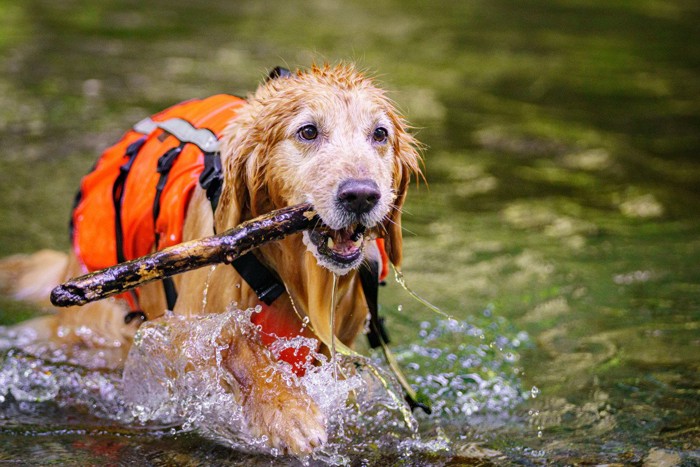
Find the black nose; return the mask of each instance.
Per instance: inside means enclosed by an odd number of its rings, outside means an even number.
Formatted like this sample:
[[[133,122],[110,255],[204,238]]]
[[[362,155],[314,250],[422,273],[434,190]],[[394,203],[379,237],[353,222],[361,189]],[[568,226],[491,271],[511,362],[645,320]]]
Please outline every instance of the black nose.
[[[381,197],[380,189],[373,180],[363,179],[349,179],[342,182],[338,187],[337,198],[342,207],[349,212],[359,215],[369,212],[377,203]]]

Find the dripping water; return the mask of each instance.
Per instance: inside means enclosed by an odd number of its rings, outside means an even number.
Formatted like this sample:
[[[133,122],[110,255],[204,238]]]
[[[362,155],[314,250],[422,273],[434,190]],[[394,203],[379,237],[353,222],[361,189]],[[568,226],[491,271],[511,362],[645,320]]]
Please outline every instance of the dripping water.
[[[337,274],[333,273],[333,278],[331,295],[330,312],[330,332],[331,346],[330,350],[331,356],[331,363],[333,366],[333,376],[337,381],[337,367],[335,339],[335,325],[336,303],[336,299],[338,282],[338,278]]]
[[[211,280],[213,273],[218,265],[216,264],[211,266],[206,279],[205,284],[203,291],[202,304],[202,308],[201,310],[203,314],[206,310],[206,306],[208,301],[208,293]]]
[[[420,296],[410,288],[407,285],[403,273],[399,270],[392,264],[393,269],[396,282],[400,284],[402,288],[408,292],[412,297],[432,311],[446,318],[451,321],[456,321],[456,319],[428,301]]]

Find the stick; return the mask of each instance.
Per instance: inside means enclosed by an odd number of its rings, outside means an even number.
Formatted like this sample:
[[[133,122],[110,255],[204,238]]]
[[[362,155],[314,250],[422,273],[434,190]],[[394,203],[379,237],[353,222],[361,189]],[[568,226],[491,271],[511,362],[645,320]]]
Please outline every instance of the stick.
[[[51,294],[51,301],[55,306],[64,307],[84,304],[112,296],[145,284],[213,264],[230,263],[239,256],[270,241],[279,240],[290,234],[312,227],[318,220],[316,213],[309,204],[301,204],[274,211],[243,223],[236,227],[218,235],[198,239],[176,245],[145,256],[72,279],[54,288]]]

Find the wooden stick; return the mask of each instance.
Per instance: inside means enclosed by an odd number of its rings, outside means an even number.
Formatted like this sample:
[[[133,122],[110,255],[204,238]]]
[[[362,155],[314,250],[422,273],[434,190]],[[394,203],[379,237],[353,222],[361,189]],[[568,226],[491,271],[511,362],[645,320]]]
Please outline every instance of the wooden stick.
[[[223,233],[182,243],[133,260],[122,263],[72,279],[54,288],[51,294],[51,302],[56,306],[63,307],[82,305],[97,300],[109,297],[151,282],[213,264],[230,263],[239,256],[268,242],[278,240],[288,235],[312,227],[319,219],[310,204],[301,204],[274,211],[243,223],[238,226]]]

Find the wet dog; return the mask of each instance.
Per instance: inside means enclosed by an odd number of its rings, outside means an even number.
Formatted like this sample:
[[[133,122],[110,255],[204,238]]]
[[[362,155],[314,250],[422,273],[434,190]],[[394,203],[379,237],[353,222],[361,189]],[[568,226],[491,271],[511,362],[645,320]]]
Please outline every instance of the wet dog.
[[[356,268],[366,259],[379,255],[375,239],[382,238],[390,261],[400,267],[402,256],[401,210],[411,176],[420,175],[417,144],[385,93],[351,65],[325,65],[278,76],[265,82],[241,105],[220,138],[223,187],[215,213],[203,189],[195,188],[187,207],[181,239],[190,240],[221,232],[271,210],[303,202],[312,203],[322,222],[313,229],[260,247],[255,256],[283,282],[286,291],[275,300],[270,320],[291,323],[299,329],[307,316],[312,333],[323,343],[320,350],[326,352],[332,335],[348,347],[361,332],[369,313]],[[270,446],[294,453],[307,453],[326,441],[325,418],[301,387],[288,386],[280,375],[264,371],[275,362],[259,336],[228,329],[221,334],[223,364],[233,377],[230,389],[237,396],[252,435],[267,437]],[[130,310],[122,300],[103,300],[78,308],[65,309],[20,325],[32,331],[36,339],[47,339],[66,347],[75,346],[109,347],[128,350],[140,321],[123,319]],[[261,305],[258,296],[233,267],[194,271],[175,277],[178,298],[173,310],[176,315],[191,317],[204,313],[220,313],[233,303],[242,309]],[[85,272],[76,254],[43,251],[30,256],[14,256],[0,262],[0,286],[14,297],[46,304],[52,286]],[[163,288],[151,283],[140,290],[139,306],[149,321],[160,319],[166,308]],[[337,275],[337,307],[332,330],[330,316],[333,275]],[[185,350],[175,345],[161,351],[182,354]]]

